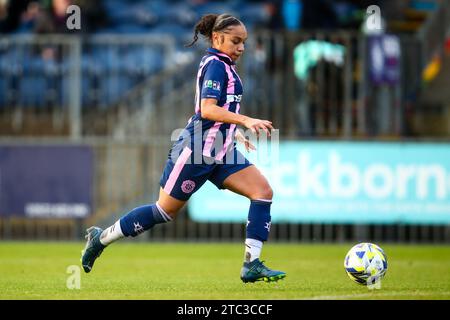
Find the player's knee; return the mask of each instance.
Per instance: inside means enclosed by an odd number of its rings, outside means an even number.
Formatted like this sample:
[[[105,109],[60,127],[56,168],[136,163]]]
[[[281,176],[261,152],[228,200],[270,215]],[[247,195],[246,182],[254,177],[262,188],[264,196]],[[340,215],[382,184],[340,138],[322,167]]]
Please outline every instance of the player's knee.
[[[178,211],[175,212],[175,211],[171,212],[168,212],[168,214],[171,218],[173,220],[176,218]]]
[[[261,199],[272,200],[273,196],[273,190],[270,185],[266,185],[268,186],[264,189],[263,196],[265,196]]]
[[[267,184],[262,186],[251,195],[250,198],[252,200],[262,199],[267,200],[272,200],[273,196],[273,190],[269,184]]]
[[[178,212],[182,209],[175,206],[171,206],[164,204],[158,203],[158,205],[164,212],[166,214],[173,220],[175,219]]]
[[[166,211],[165,209],[165,211],[171,218],[173,221],[176,217],[178,215],[176,214],[180,211],[176,209],[170,209]]]

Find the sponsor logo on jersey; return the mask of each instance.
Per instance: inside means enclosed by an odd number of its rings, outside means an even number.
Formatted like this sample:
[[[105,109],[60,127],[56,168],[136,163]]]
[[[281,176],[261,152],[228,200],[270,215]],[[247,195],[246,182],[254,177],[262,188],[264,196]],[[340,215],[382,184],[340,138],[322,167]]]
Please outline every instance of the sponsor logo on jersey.
[[[207,80],[205,80],[204,83],[204,88],[209,88],[214,90],[219,91],[221,90],[221,86],[219,81]]]
[[[242,96],[243,95],[227,95],[227,99],[226,101],[227,103],[234,102],[239,102],[237,103],[241,102]]]

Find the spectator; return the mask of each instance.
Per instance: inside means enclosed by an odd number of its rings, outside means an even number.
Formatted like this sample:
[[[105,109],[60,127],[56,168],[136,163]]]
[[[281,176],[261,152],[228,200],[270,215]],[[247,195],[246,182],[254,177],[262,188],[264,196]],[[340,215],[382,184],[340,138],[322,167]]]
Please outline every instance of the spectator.
[[[8,14],[8,9],[9,1],[7,0],[0,0],[0,23],[2,23],[7,20]]]
[[[40,33],[66,33],[73,32],[73,30],[69,30],[66,25],[67,19],[68,18],[67,9],[70,5],[78,5],[81,9],[81,33],[90,33],[94,31],[98,28],[106,26],[107,20],[102,2],[95,2],[83,0],[52,0],[45,10],[43,10],[36,24],[35,32]]]
[[[48,33],[65,33],[69,31],[67,28],[66,23],[67,15],[66,11],[68,6],[72,4],[72,0],[53,0],[49,6],[41,11],[39,16],[36,21],[35,32],[39,34]]]
[[[267,1],[265,4],[266,9],[269,14],[270,18],[267,27],[270,29],[275,30],[279,30],[283,28],[283,24],[281,12],[280,8],[281,6],[281,0],[274,0],[270,1]]]
[[[17,31],[22,33],[26,32],[28,33],[33,32],[37,18],[39,17],[41,9],[40,5],[37,1],[33,1],[28,4],[28,5],[26,10],[22,13],[19,26]]]
[[[15,31],[19,26],[22,13],[27,10],[27,8],[31,0],[0,0],[0,33],[9,33]]]

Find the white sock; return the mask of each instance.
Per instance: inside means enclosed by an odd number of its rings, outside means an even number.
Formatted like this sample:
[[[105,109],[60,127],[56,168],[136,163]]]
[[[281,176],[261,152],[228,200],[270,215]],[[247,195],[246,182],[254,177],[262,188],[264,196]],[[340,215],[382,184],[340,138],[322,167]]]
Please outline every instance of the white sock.
[[[117,220],[114,224],[103,231],[100,237],[100,242],[104,245],[106,246],[115,241],[124,237],[125,237],[123,233],[122,232],[120,225],[120,220]]]
[[[258,240],[254,239],[247,238],[245,241],[245,254],[244,258],[245,262],[251,262],[256,259],[260,257],[261,252],[263,244],[263,242]]]

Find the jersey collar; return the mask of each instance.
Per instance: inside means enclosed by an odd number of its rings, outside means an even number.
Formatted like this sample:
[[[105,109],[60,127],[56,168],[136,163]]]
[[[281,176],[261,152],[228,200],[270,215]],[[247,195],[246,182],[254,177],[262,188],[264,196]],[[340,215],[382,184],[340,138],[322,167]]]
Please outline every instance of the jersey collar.
[[[219,57],[219,59],[230,65],[235,65],[235,63],[229,56],[222,52],[214,48],[211,47],[207,49],[207,51],[209,54],[213,54]]]

